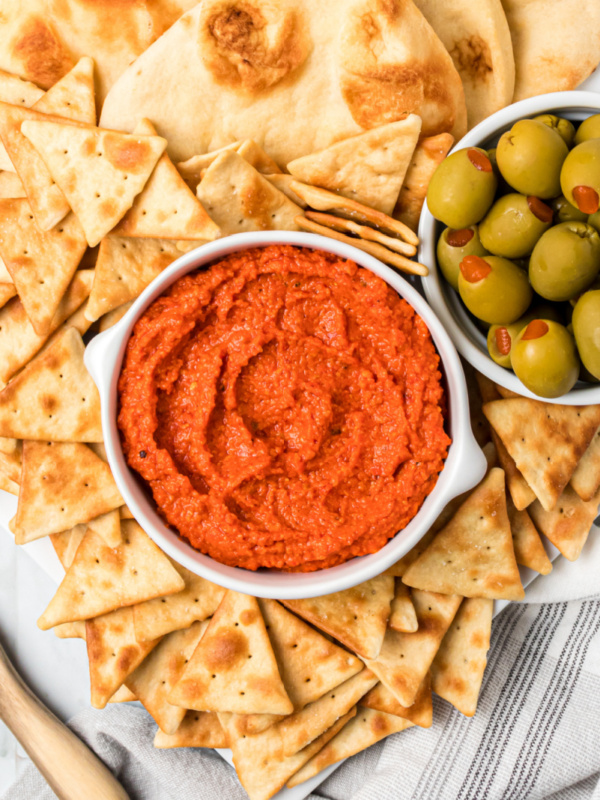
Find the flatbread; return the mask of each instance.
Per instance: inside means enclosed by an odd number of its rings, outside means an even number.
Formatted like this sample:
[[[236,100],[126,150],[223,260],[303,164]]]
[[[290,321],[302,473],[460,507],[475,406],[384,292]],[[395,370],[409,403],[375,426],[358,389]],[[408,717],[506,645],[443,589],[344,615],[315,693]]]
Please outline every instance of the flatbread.
[[[454,138],[448,133],[442,133],[435,136],[422,139],[415,149],[394,209],[393,216],[408,226],[411,230],[416,231],[418,227],[422,207],[425,201],[430,180],[438,166],[445,158],[454,142]]]
[[[510,497],[507,496],[507,508],[513,540],[513,544],[517,563],[534,570],[544,575],[549,574],[552,570],[552,563],[548,557],[539,534],[526,510],[518,510],[515,506]]]
[[[590,500],[596,493],[600,487],[600,427],[596,432],[590,444],[580,460],[571,478],[570,483],[572,487],[584,501]]]
[[[466,598],[462,604],[442,642],[431,667],[432,685],[434,692],[449,702],[463,714],[469,717],[474,715],[487,661],[487,653],[489,649],[493,611],[493,601],[488,599],[474,598]]]
[[[122,544],[121,520],[118,508],[114,509],[89,520],[87,524],[89,528],[101,538],[108,547],[115,548]]]
[[[51,344],[34,358],[0,393],[0,436],[27,439],[54,441],[99,442],[103,441],[100,417],[100,400],[97,389],[83,362],[84,346],[81,335],[71,326],[54,338]]]
[[[32,107],[37,111],[49,114],[58,114],[65,118],[91,125],[96,125],[96,112],[94,82],[94,62],[89,56],[85,56],[79,60],[75,66],[45,93]]]
[[[550,511],[546,511],[539,501],[535,501],[529,508],[530,515],[537,529],[551,541],[568,560],[573,561],[578,558],[588,537],[591,527],[598,512],[598,507],[600,503],[600,491],[589,501],[585,502],[577,495],[571,487],[567,486],[558,500],[557,505]]]
[[[379,127],[336,143],[323,150],[302,157],[288,163],[287,168],[294,178],[304,183],[315,185],[334,191],[387,214],[392,213],[421,130],[421,118],[413,114],[403,120]]]
[[[76,127],[65,123],[28,120],[21,125],[21,132],[35,147],[81,223],[89,246],[94,247],[120,221],[144,187],[158,160],[167,146],[166,140],[156,136],[137,136],[121,134],[96,128]]]
[[[555,505],[559,496],[569,481],[580,459],[588,447],[600,423],[600,405],[572,406],[554,404],[523,398],[514,398],[495,401],[484,405],[484,413],[499,436],[519,470],[546,510],[551,510]]]
[[[315,598],[282,601],[285,606],[314,625],[332,636],[362,657],[367,658],[376,658],[382,645],[390,612],[390,605],[394,595],[394,581],[392,577],[384,574],[350,589]]]
[[[391,605],[390,617],[387,625],[393,630],[400,632],[408,633],[415,632],[418,627],[418,623],[415,610],[410,595],[410,590],[402,582],[399,578],[395,578],[395,593]]]
[[[183,581],[171,565],[166,557],[135,521],[123,521],[124,542],[114,550],[106,546],[102,539],[89,529],[78,548],[74,559],[56,593],[38,622],[39,627],[44,630],[63,622],[92,618],[124,606],[130,606],[145,599],[174,593],[183,589]],[[133,612],[131,612],[131,625],[133,630]]]
[[[466,597],[483,597],[497,599],[518,600],[523,599],[524,593],[515,557],[506,505],[504,471],[498,468],[492,468],[485,479],[466,499],[452,518],[423,553],[407,570],[402,579],[406,585],[429,591],[437,590],[449,594],[460,594]]]
[[[404,718],[416,725],[425,728],[431,727],[433,719],[433,708],[430,673],[428,673],[419,688],[413,704],[407,708],[401,705],[390,691],[380,682],[376,684],[360,702],[361,706]]]
[[[497,433],[492,428],[491,432],[492,440],[496,449],[499,463],[505,473],[506,480],[508,491],[517,510],[524,510],[535,500],[536,496],[533,491],[517,468],[514,460],[507,450]]]
[[[212,712],[187,711],[182,723],[172,735],[166,735],[159,727],[154,739],[154,747],[160,749],[166,749],[183,747],[206,748],[227,748],[227,740],[216,713]]]

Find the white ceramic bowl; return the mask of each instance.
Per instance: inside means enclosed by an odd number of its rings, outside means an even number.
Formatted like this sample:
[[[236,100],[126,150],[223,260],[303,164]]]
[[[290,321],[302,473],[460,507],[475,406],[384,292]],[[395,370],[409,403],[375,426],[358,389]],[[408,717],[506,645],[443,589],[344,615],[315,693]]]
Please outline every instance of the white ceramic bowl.
[[[374,258],[351,246],[308,233],[267,232],[263,233],[245,233],[223,238],[184,255],[166,269],[143,293],[124,317],[113,327],[93,339],[86,349],[85,362],[100,391],[104,439],[109,462],[120,492],[140,525],[167,554],[193,572],[225,587],[256,596],[289,599],[317,596],[345,589],[378,575],[401,557],[418,542],[450,499],[474,486],[485,473],[485,459],[472,434],[464,374],[457,354],[443,326],[420,294],[394,271]],[[181,276],[236,251],[271,244],[288,244],[326,251],[354,261],[378,275],[410,303],[426,322],[441,358],[449,402],[449,425],[452,442],[447,460],[436,485],[413,520],[377,553],[351,560],[339,566],[310,573],[288,573],[266,570],[256,572],[224,565],[194,549],[173,530],[168,528],[157,513],[150,493],[139,478],[128,466],[122,453],[117,423],[117,384],[125,349],[135,323],[150,304]]]
[[[542,399],[528,390],[511,370],[501,367],[492,360],[487,351],[486,338],[473,322],[457,294],[444,279],[436,265],[436,247],[438,239],[445,226],[434,219],[425,204],[421,217],[419,232],[420,243],[419,260],[429,267],[430,275],[422,280],[426,297],[463,357],[478,370],[496,383],[522,395],[537,399]],[[495,113],[476,126],[457,143],[452,151],[466,147],[479,146],[485,149],[495,146],[502,133],[511,128],[516,121],[545,113],[554,113],[578,122],[600,111],[600,95],[595,92],[571,91],[545,94],[517,102]],[[600,385],[578,382],[571,391],[559,398],[551,399],[553,403],[576,405],[600,403]]]

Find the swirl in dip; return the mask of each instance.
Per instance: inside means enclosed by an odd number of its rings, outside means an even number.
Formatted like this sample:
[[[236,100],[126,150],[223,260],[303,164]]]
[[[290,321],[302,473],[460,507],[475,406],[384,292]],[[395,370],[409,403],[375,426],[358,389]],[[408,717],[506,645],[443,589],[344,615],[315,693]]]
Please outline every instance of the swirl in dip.
[[[180,279],[142,314],[129,340],[119,383],[119,426],[127,462],[149,484],[161,516],[196,548],[225,564],[254,570],[264,567],[306,572],[333,566],[353,557],[376,552],[412,519],[435,484],[451,442],[444,430],[444,401],[438,358],[427,327],[411,306],[373,273],[328,253],[285,245],[244,250]]]

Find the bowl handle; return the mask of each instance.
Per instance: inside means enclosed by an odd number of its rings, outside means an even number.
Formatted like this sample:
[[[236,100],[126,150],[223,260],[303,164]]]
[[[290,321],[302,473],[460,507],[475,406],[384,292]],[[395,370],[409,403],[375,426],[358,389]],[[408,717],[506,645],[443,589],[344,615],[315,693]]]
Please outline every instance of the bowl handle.
[[[484,477],[488,468],[486,457],[476,440],[469,425],[468,429],[458,442],[455,442],[454,445],[458,444],[458,453],[456,453],[457,461],[461,465],[461,469],[457,473],[452,485],[452,495],[455,497],[475,487]]]
[[[117,324],[108,330],[97,335],[86,345],[84,356],[84,362],[87,369],[95,383],[101,395],[105,397],[105,393],[109,387],[114,364],[114,355],[108,355],[114,340],[120,333],[120,325]]]

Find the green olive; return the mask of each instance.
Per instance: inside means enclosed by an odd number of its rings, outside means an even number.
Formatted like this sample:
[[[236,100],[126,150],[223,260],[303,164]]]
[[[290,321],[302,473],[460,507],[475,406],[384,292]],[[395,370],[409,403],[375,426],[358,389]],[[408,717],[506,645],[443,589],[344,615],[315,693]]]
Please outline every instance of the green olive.
[[[495,256],[466,256],[460,264],[459,287],[460,296],[468,310],[477,318],[490,324],[512,323],[524,314],[530,304],[532,297],[532,291],[525,272],[509,260]]]
[[[551,205],[552,205],[555,215],[555,222],[559,222],[578,221],[585,222],[589,221],[588,216],[570,203],[566,199],[563,195],[553,200]]]
[[[560,176],[562,191],[567,201],[586,214],[595,214],[600,208],[600,139],[589,139],[579,144],[571,150],[564,162]]]
[[[508,324],[500,325],[496,324],[490,326],[487,336],[487,342],[488,352],[491,357],[496,363],[505,368],[511,368],[511,353],[512,347],[519,333],[530,321],[536,317],[535,313],[530,311],[515,322]]]
[[[518,335],[512,347],[511,362],[515,374],[530,391],[542,397],[551,398],[559,397],[570,391],[578,379],[580,366],[573,337],[564,326],[551,320],[534,319]]]
[[[588,216],[587,220],[588,224],[593,226],[596,230],[600,231],[600,211],[595,213]]]
[[[525,119],[517,122],[510,131],[505,132],[498,142],[496,155],[500,172],[509,184],[519,193],[545,199],[553,198],[560,194],[560,171],[569,150],[561,136],[554,130],[538,120]]]
[[[581,123],[575,135],[575,144],[577,145],[584,141],[596,138],[600,138],[600,114],[596,114],[589,117]]]
[[[580,297],[574,309],[572,322],[576,342],[580,357],[584,366],[596,379],[600,379],[600,290],[594,290],[585,293]]]
[[[430,182],[427,193],[427,202],[430,213],[449,227],[457,230],[467,228],[479,222],[492,204],[497,185],[497,180],[491,163],[485,151],[479,148],[465,148],[450,155],[439,165]]]
[[[503,196],[495,202],[481,222],[479,228],[481,243],[490,253],[512,259],[518,259],[530,254],[541,235],[550,227],[553,217],[553,210],[538,198],[512,193]]]
[[[552,227],[541,236],[532,253],[529,265],[529,279],[534,290],[543,298],[554,301],[565,301],[585,290],[595,279],[600,269],[600,235],[593,227],[581,222],[565,222]]]
[[[477,226],[470,226],[469,228],[458,230],[447,228],[442,232],[437,245],[437,261],[444,277],[453,288],[458,291],[459,264],[466,255],[474,255],[483,256],[489,254],[481,243]]]
[[[575,127],[569,120],[550,114],[545,114],[534,117],[535,120],[538,120],[557,132],[562,138],[567,146],[570,147],[573,145],[575,137]]]

